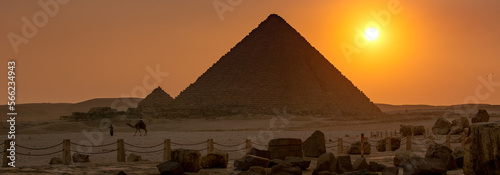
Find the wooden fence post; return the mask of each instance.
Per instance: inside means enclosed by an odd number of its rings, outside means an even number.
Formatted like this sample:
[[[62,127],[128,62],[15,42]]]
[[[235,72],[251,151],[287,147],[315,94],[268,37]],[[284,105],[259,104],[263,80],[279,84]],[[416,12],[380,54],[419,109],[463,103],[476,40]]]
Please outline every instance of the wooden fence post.
[[[446,138],[446,146],[449,148],[451,148],[451,136],[449,133]]]
[[[164,161],[168,161],[171,160],[171,143],[170,139],[165,139],[164,142],[164,152],[163,159]]]
[[[386,140],[386,151],[392,151],[391,141],[391,137],[387,137]]]
[[[364,157],[364,134],[361,134],[361,148],[360,153],[361,151],[361,157]]]
[[[125,157],[124,140],[122,139],[118,139],[117,142],[117,162],[125,162]]]
[[[385,133],[385,137],[388,137],[388,131],[386,129]]]
[[[62,163],[65,165],[70,165],[71,163],[71,149],[70,140],[68,139],[64,139],[63,142],[63,148]]]
[[[251,139],[246,139],[246,148],[245,153],[248,154],[250,153],[252,146],[252,144]]]
[[[412,142],[411,138],[412,140],[412,135],[408,135],[407,138],[406,150],[411,150],[412,148]]]
[[[11,154],[6,150],[9,149],[10,144],[11,140],[5,140],[4,143],[3,156],[2,167],[8,167],[8,160],[10,160],[6,157]]]
[[[213,153],[214,150],[213,139],[208,139],[207,146],[208,150],[207,148],[207,154]]]

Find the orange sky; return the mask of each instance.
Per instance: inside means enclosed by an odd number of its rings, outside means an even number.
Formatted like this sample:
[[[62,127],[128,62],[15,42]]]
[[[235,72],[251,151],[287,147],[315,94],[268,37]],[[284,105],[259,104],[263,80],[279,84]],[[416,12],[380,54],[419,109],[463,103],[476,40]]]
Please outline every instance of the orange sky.
[[[162,88],[175,97],[270,14],[277,13],[296,29],[318,50],[374,102],[396,104],[422,104],[445,105],[467,103],[466,99],[476,99],[481,103],[500,104],[500,86],[495,86],[491,89],[484,88],[479,79],[490,76],[494,82],[500,82],[500,0],[426,0],[400,1],[401,13],[391,15],[391,21],[380,29],[380,37],[347,59],[340,46],[343,42],[354,46],[355,28],[362,28],[371,21],[377,21],[370,13],[388,9],[389,0],[373,1],[338,1],[314,0],[302,1],[274,0],[230,1],[237,4],[231,4],[226,0],[202,1],[190,0],[168,1],[139,1],[125,0],[81,1],[74,0],[59,6],[58,12],[48,17],[48,22],[37,27],[38,31],[26,44],[20,44],[16,54],[7,36],[11,32],[22,37],[23,17],[32,22],[34,16],[44,9],[35,1],[18,1],[0,0],[0,35],[0,56],[3,60],[0,67],[6,78],[7,60],[17,59],[17,103],[52,102],[78,102],[93,98],[131,96],[146,97],[144,90],[151,92],[151,87],[143,85],[143,79],[150,77],[146,67],[155,68],[159,65],[162,72],[167,72],[168,76],[159,78]],[[220,17],[214,7],[214,2],[228,6],[229,10]],[[7,93],[1,93],[0,98],[6,99]],[[155,79],[151,77],[148,84],[154,83]],[[5,99],[1,104],[7,104]],[[54,0],[40,0],[44,2]]]

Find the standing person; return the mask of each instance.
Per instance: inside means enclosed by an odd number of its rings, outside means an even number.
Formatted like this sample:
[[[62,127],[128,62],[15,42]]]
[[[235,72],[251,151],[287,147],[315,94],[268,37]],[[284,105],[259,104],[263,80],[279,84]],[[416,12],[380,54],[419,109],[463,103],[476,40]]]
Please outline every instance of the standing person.
[[[110,136],[113,136],[113,126],[111,124],[109,128],[110,130]]]

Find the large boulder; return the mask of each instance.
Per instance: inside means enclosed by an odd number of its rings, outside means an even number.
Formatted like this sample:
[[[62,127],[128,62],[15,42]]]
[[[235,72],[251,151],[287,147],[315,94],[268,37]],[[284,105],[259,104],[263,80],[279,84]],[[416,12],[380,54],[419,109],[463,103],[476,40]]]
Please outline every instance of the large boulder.
[[[450,122],[443,117],[439,117],[441,118],[438,118],[432,128],[432,132],[436,135],[447,135],[449,133],[451,126],[451,122]]]
[[[350,155],[340,155],[338,156],[337,157],[337,162],[342,171],[345,172],[353,171],[354,170],[352,164]]]
[[[271,159],[279,159],[283,160],[287,157],[303,157],[302,146],[302,142],[300,139],[290,138],[277,138],[279,139],[274,139],[270,140],[268,145],[268,149],[271,153]]]
[[[365,158],[361,157],[357,159],[353,164],[353,169],[357,171],[360,170],[368,170],[370,167],[367,162]]]
[[[461,134],[464,130],[464,129],[469,127],[470,125],[468,119],[465,117],[461,117],[452,121],[449,134],[454,135]]]
[[[246,155],[240,159],[234,160],[234,167],[241,170],[247,170],[251,167],[254,166],[258,166],[266,168],[269,167],[269,159],[268,159],[261,157],[250,155]]]
[[[349,148],[347,152],[349,154],[361,154],[361,141],[357,141],[357,142],[352,143]],[[371,148],[371,146],[369,142],[368,141],[364,141],[364,154],[370,154]]]
[[[342,173],[341,169],[339,168],[337,160],[333,153],[328,152],[319,156],[317,160],[316,168],[313,172],[313,175],[315,175],[320,172],[325,171],[331,172]]]
[[[264,167],[256,166],[252,166],[252,168],[251,166],[245,175],[267,175],[267,173]]]
[[[378,163],[373,161],[370,161],[368,165],[369,165],[369,171],[374,172],[382,172],[387,166]]]
[[[276,165],[271,168],[271,173],[269,174],[276,175],[301,175],[302,173],[302,171],[300,167],[296,166],[289,165],[285,164],[279,164],[277,165]]]
[[[433,159],[437,159],[443,162],[446,166],[445,168],[448,170],[456,169],[458,167],[457,166],[454,159],[452,155],[452,150],[449,148],[443,145],[439,144],[431,144],[427,150],[425,157],[426,158]]]
[[[478,112],[471,120],[472,123],[487,122],[489,122],[489,119],[490,117],[487,111],[482,109],[479,109]]]
[[[178,162],[183,168],[185,172],[198,172],[201,168],[201,155],[198,150],[180,149],[176,149],[171,152],[171,157],[172,161]]]
[[[399,166],[405,161],[412,157],[417,157],[417,155],[411,152],[405,151],[403,152],[396,153],[394,158],[393,161],[394,166]]]
[[[398,175],[399,173],[399,167],[387,167],[382,171],[382,175]]]
[[[315,131],[313,134],[302,143],[302,149],[305,157],[319,157],[321,154],[326,153],[325,137],[323,132],[319,131]]]
[[[131,153],[127,158],[127,162],[137,162],[142,160],[142,157],[139,155],[137,155],[133,153]]]
[[[410,135],[411,135],[411,131],[413,128],[413,134],[416,135],[424,135],[426,131],[425,132],[425,127],[421,125],[417,126],[407,125],[400,125],[400,133],[401,133],[403,137]]]
[[[55,157],[51,158],[51,159],[49,163],[51,165],[58,164],[62,164],[62,159],[59,157]]]
[[[496,174],[500,174],[500,122],[498,121],[496,122],[481,123],[471,124],[469,132],[465,146],[464,161],[464,165],[463,169],[465,174],[468,175]]]
[[[157,165],[157,169],[158,169],[161,175],[182,175],[184,172],[183,167],[177,162],[171,161],[167,161],[162,163],[161,163]]]
[[[262,150],[255,148],[251,148],[250,152],[248,154],[256,156],[265,158],[270,159],[271,159],[271,152],[267,150]]]
[[[391,151],[394,151],[400,148],[401,144],[401,138],[395,137],[391,137]],[[377,151],[382,152],[386,151],[386,148],[387,138],[385,138],[380,140],[379,140],[376,145],[376,147]]]
[[[302,170],[303,170],[307,169],[310,165],[311,161],[309,160],[304,160],[303,158],[299,157],[286,157],[284,161],[284,164],[288,164],[293,166],[297,166]]]
[[[228,164],[228,153],[220,152],[216,152],[214,153],[210,153],[206,155],[201,158],[201,166],[204,168],[226,168]]]
[[[464,160],[464,151],[465,153],[464,147],[457,147],[453,150],[452,155],[458,168],[463,168]]]
[[[80,154],[75,152],[72,156],[72,159],[74,163],[83,162],[90,162],[89,155]]]
[[[425,158],[415,157],[410,157],[409,159],[403,162],[403,167],[404,175],[442,175],[442,174],[447,172],[446,165],[447,164],[438,159]]]

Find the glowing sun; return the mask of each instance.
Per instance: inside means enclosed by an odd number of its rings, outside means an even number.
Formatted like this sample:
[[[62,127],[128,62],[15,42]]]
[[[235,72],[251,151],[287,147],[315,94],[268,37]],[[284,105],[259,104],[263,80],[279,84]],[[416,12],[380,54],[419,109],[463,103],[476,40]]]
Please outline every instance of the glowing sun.
[[[373,41],[377,39],[379,35],[379,33],[377,29],[373,27],[371,27],[367,29],[366,30],[364,34],[366,38],[370,41]]]

